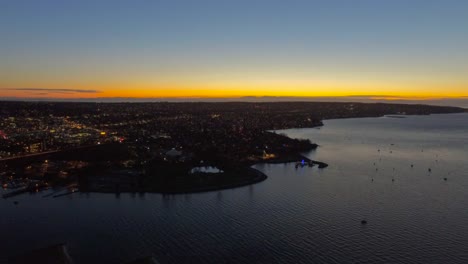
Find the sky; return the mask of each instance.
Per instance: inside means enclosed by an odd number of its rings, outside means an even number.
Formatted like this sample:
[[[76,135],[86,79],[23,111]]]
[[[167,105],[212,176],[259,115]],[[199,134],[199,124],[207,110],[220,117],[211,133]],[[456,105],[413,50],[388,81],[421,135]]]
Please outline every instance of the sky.
[[[0,99],[19,98],[211,98],[276,97],[370,98],[381,100],[440,100],[464,100],[468,98],[468,1],[462,0],[410,0],[297,1],[223,0],[169,0],[165,1],[153,0],[91,0],[70,1],[66,0],[0,0]]]

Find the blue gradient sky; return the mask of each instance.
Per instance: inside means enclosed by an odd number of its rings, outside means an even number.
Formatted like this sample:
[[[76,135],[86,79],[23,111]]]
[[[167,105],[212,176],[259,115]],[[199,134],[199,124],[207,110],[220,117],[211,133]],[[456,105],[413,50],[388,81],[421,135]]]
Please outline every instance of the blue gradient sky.
[[[0,96],[37,97],[164,97],[283,96],[331,96],[364,95],[400,96],[416,98],[468,96],[468,1],[380,1],[221,1],[118,1],[49,1],[0,0]],[[60,92],[53,89],[85,90],[94,92]],[[24,88],[41,88],[41,92]]]

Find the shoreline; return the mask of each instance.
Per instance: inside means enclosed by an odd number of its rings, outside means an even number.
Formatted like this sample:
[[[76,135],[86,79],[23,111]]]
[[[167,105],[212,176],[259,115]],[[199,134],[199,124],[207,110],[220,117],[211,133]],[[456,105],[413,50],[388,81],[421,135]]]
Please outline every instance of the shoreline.
[[[142,191],[128,190],[111,191],[105,190],[83,190],[83,192],[108,193],[144,193],[177,194],[197,193],[231,189],[242,187],[262,182],[268,178],[264,173],[251,167],[252,166],[258,164],[281,164],[299,162],[303,160],[307,162],[312,162],[313,164],[317,164],[320,169],[328,167],[328,165],[324,162],[312,160],[299,153],[288,153],[272,159],[270,160],[266,160],[247,162],[240,164],[246,166],[245,170],[255,174],[254,176],[248,179],[242,178],[238,181],[234,181],[231,183],[226,183],[215,186],[198,186],[191,188],[182,187],[181,190],[151,190],[151,188]],[[342,119],[380,118],[387,116],[391,118],[391,115],[377,115],[373,116],[349,117],[323,119],[323,121],[327,120]],[[12,158],[17,160],[28,159],[34,159],[42,156],[42,155],[46,156],[56,154],[54,153],[39,153],[33,156],[19,157]],[[441,113],[421,114],[401,115],[402,117],[415,116],[441,115],[452,114],[466,114],[466,112],[460,112],[456,113]],[[326,124],[322,123],[320,125],[316,125],[309,127],[295,128],[291,128],[276,130],[269,130],[270,132],[277,133],[281,131],[285,131],[291,129],[307,129],[321,127]],[[88,148],[89,146],[84,147]]]
[[[131,193],[149,193],[164,194],[162,195],[169,194],[184,194],[199,193],[239,188],[262,182],[268,178],[268,176],[259,170],[249,167],[245,170],[253,174],[252,178],[247,180],[214,186],[196,187],[192,189],[189,188],[180,190],[169,190],[165,191],[157,190],[149,190],[137,191],[133,190],[129,191],[122,190],[118,192],[114,191],[102,190],[90,189],[92,190],[79,191],[85,193],[110,193],[114,194]]]
[[[200,187],[196,187],[192,189],[189,188],[181,190],[171,190],[163,191],[159,190],[129,191],[121,190],[118,192],[114,191],[100,190],[79,191],[85,193],[112,193],[116,194],[127,193],[154,193],[166,195],[167,194],[171,195],[182,194],[200,193],[232,189],[243,187],[259,183],[264,181],[268,179],[268,176],[260,170],[250,167],[252,166],[262,164],[280,164],[295,163],[300,162],[303,160],[306,162],[311,162],[317,165],[320,170],[329,166],[327,163],[319,161],[312,160],[300,154],[294,157],[290,156],[282,158],[269,161],[261,162],[257,162],[245,168],[245,170],[255,175],[253,178],[236,182],[214,186]]]
[[[263,162],[256,163],[253,165],[260,164],[280,164],[295,163],[303,161],[306,162],[310,162],[314,164],[317,164],[319,169],[325,168],[329,166],[327,163],[320,161],[312,160],[308,158],[301,154],[296,155],[298,156],[291,157],[293,156],[285,157],[269,161],[268,160]]]
[[[385,117],[394,118],[395,116],[399,116],[395,118],[419,117],[435,115],[453,115],[468,114],[468,109],[466,109],[466,111],[447,113],[438,113],[418,114],[400,114],[402,115],[396,114],[387,114],[371,116],[371,115],[367,116],[353,117],[341,117],[329,118],[325,118],[321,121],[333,120],[352,119],[375,118],[380,118]],[[283,129],[275,130],[276,131],[281,131],[291,129],[303,129],[301,128],[285,128],[287,129]],[[326,124],[322,124],[322,125],[310,127],[303,127],[306,128],[314,128],[323,126]]]

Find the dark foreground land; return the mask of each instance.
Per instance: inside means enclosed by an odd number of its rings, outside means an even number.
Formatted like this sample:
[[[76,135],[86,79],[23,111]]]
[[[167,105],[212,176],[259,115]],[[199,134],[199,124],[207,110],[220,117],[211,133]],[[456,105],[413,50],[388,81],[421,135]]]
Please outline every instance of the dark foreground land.
[[[247,185],[267,179],[265,174],[251,168],[252,164],[263,162],[296,162],[304,160],[309,166],[318,165],[320,169],[327,166],[323,163],[310,161],[299,154],[315,149],[317,145],[307,140],[292,139],[269,130],[322,126],[322,119],[399,115],[465,112],[462,108],[418,105],[339,103],[286,102],[278,103],[68,103],[0,102],[0,175],[3,188],[12,189],[8,197],[26,192],[67,186],[70,192],[79,191],[114,192],[150,192],[173,193],[205,191]]]

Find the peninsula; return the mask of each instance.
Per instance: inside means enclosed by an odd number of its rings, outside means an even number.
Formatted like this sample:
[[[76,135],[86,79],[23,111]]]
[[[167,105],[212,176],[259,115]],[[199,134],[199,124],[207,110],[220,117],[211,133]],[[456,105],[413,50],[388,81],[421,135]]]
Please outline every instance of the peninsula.
[[[345,103],[282,102],[274,103],[124,103],[69,103],[47,102],[0,102],[0,159],[2,188],[11,189],[10,195],[51,188],[68,187],[70,194],[76,191],[87,192],[145,192],[178,193],[195,192],[237,187],[259,182],[268,177],[250,166],[257,163],[304,162],[311,166],[326,167],[325,163],[306,159],[301,155],[314,149],[318,146],[308,140],[294,139],[272,132],[279,129],[316,127],[323,125],[322,119],[361,117],[374,117],[386,115],[414,115],[465,112],[463,108],[420,105]]]

